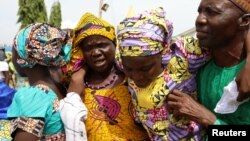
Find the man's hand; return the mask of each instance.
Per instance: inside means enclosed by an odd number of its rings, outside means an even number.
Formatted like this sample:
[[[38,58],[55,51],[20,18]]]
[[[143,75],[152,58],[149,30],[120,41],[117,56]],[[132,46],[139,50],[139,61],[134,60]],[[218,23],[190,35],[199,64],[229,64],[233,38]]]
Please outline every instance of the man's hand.
[[[203,106],[196,101],[190,96],[189,95],[177,90],[174,90],[172,94],[169,94],[167,101],[170,108],[171,110],[172,108],[175,115],[176,116],[184,116],[189,119],[197,122],[206,127],[208,126],[206,125],[210,125],[214,123],[216,119],[216,116],[211,112]]]
[[[248,65],[247,63],[242,69],[238,75],[235,81],[236,81],[238,88],[239,94],[237,98],[237,101],[242,101],[250,97],[250,67],[247,66],[250,66],[250,64]]]
[[[250,33],[248,32],[246,37],[245,40],[245,49],[247,53],[246,63],[244,67],[241,70],[236,79],[236,81],[238,88],[239,94],[237,98],[238,101],[242,101],[250,97]]]

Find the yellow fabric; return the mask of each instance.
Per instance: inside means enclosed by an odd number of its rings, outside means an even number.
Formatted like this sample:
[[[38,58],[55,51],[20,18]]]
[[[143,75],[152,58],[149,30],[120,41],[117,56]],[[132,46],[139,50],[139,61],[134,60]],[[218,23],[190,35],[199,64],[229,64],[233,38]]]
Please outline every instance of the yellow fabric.
[[[12,140],[10,130],[10,121],[6,120],[0,120],[0,141],[11,141]]]
[[[87,136],[89,141],[126,141],[130,140],[137,141],[142,141],[147,139],[147,132],[141,127],[135,124],[132,115],[132,108],[131,97],[128,91],[128,87],[123,84],[121,84],[111,89],[93,90],[89,88],[86,88],[85,93],[85,97],[83,97],[83,100],[86,105],[88,109],[88,117],[86,121]],[[99,102],[99,107],[98,104],[98,100]]]
[[[166,85],[166,83],[163,76],[163,72],[150,84],[150,85],[143,89],[137,89],[136,93],[138,102],[138,104],[134,103],[137,105],[144,108],[151,108],[158,107],[162,106],[162,104],[166,101],[162,100],[160,101],[161,98],[158,97],[160,97],[164,98],[169,92],[169,90],[167,89],[161,89],[163,88],[161,87]],[[135,86],[135,84],[133,83],[130,84],[133,86]],[[149,94],[153,93],[152,94],[152,95]],[[157,103],[157,105],[154,104]],[[146,118],[145,120],[147,120]]]
[[[102,19],[99,18],[90,13],[87,13],[82,16],[75,29],[74,30],[74,42],[76,46],[80,41],[89,36],[94,35],[100,35],[106,37],[112,41],[116,38],[115,34],[115,30],[113,26],[107,22]]]

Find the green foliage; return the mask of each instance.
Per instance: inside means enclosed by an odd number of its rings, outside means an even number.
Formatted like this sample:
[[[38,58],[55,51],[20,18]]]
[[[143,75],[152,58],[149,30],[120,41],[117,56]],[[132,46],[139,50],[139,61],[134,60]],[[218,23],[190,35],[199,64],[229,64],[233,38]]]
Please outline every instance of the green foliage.
[[[44,1],[45,0],[19,0],[19,6],[18,13],[17,13],[19,17],[17,21],[17,23],[21,23],[21,25],[20,29],[21,29],[32,23],[37,22],[43,22],[41,23],[47,22],[47,16],[46,7]]]
[[[59,1],[55,1],[52,6],[50,15],[49,22],[50,24],[55,26],[59,28],[61,27],[61,20],[62,22],[61,13],[61,8],[60,3]]]

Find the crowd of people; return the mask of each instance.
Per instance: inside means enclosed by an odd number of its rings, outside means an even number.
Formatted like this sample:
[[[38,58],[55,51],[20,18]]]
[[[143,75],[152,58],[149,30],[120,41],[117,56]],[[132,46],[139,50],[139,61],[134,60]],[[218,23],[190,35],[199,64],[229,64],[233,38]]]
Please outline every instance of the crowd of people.
[[[124,18],[119,24],[116,32],[114,26],[102,19],[97,17],[91,13],[84,13],[77,25],[70,34],[64,30],[52,26],[46,23],[34,23],[20,30],[14,38],[12,52],[12,63],[19,75],[28,77],[29,85],[16,90],[8,86],[9,76],[9,68],[1,48],[0,53],[0,141],[35,141],[39,140],[52,141],[148,141],[172,141],[189,140],[202,141],[207,139],[207,125],[236,125],[250,124],[250,100],[250,37],[249,33],[250,19],[250,2],[246,0],[201,0],[195,24],[196,28],[196,37],[180,37],[172,40],[174,23],[168,20],[164,9],[160,7],[148,10],[141,13]]]

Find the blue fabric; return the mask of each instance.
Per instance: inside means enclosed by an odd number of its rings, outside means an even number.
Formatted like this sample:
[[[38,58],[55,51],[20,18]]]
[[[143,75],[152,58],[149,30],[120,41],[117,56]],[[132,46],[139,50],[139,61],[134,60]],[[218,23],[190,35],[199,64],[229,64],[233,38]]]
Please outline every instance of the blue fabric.
[[[7,119],[7,110],[11,103],[14,95],[16,91],[15,90],[11,88],[3,82],[0,81],[0,119]]]
[[[45,124],[43,132],[44,135],[51,134],[55,134],[64,131],[63,124],[61,120],[59,111],[58,110],[54,111],[54,103],[57,98],[57,96],[51,89],[45,90],[43,90],[40,88],[32,86],[27,86],[29,87],[24,87],[19,89],[16,93],[13,99],[13,101],[11,105],[8,110],[7,116],[11,119],[19,117],[38,118],[42,118],[45,122]]]

